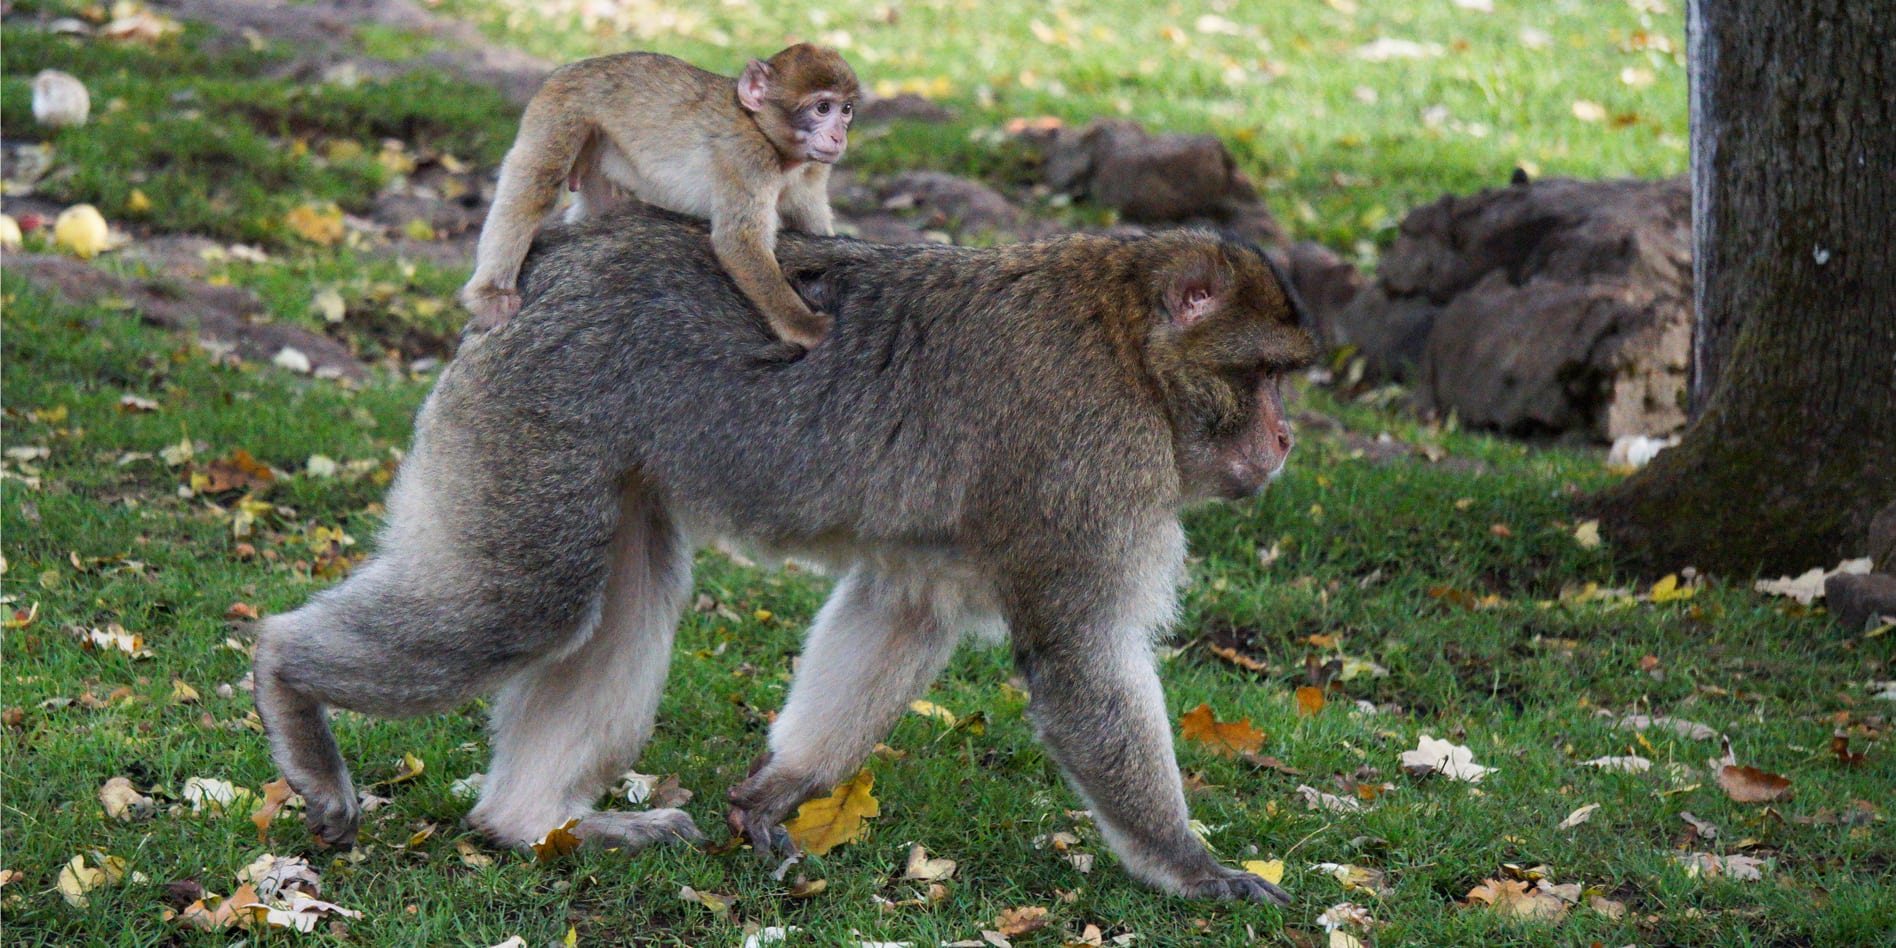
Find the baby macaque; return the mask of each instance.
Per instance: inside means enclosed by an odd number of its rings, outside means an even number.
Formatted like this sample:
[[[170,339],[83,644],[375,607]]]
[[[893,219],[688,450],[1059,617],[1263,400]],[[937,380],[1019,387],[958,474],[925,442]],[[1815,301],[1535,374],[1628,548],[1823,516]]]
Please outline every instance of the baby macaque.
[[[526,108],[515,143],[502,163],[494,202],[480,236],[473,275],[460,294],[477,330],[503,325],[521,307],[516,278],[530,245],[563,184],[576,194],[567,221],[597,216],[629,195],[652,205],[709,219],[716,259],[780,339],[808,349],[820,342],[829,328],[830,317],[811,310],[788,285],[773,254],[779,226],[826,236],[834,233],[827,192],[829,167],[843,156],[860,86],[852,69],[835,51],[798,43],[765,60],[751,60],[735,79],[703,70],[676,58],[654,53],[628,53],[582,60],[554,71]]]

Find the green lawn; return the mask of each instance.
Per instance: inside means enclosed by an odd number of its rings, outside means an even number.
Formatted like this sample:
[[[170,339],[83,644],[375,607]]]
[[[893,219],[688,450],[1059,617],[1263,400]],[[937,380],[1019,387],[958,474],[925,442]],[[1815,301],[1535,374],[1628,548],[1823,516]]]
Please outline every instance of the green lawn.
[[[481,710],[398,722],[341,714],[338,735],[362,785],[395,780],[414,754],[423,772],[373,789],[393,801],[370,815],[354,854],[318,851],[292,811],[260,838],[248,804],[193,814],[186,782],[211,777],[256,791],[275,776],[244,689],[247,612],[292,609],[372,545],[383,487],[429,379],[379,366],[356,387],[220,360],[115,308],[64,306],[10,274],[4,284],[0,529],[7,603],[0,727],[1,918],[9,945],[232,944],[240,933],[194,934],[162,919],[168,884],[189,878],[222,895],[261,853],[310,857],[326,900],[366,914],[340,932],[250,932],[251,944],[494,945],[516,934],[529,943],[739,946],[748,926],[800,926],[799,945],[972,940],[1010,908],[1047,907],[1052,924],[1013,943],[1043,947],[1079,940],[1089,924],[1142,945],[1326,944],[1318,914],[1350,899],[1379,921],[1373,944],[1886,945],[1896,902],[1886,796],[1896,774],[1882,743],[1891,706],[1865,685],[1892,675],[1892,635],[1846,635],[1821,614],[1749,592],[1749,577],[1701,584],[1690,598],[1656,602],[1602,550],[1576,542],[1572,497],[1611,482],[1596,451],[1529,445],[1417,422],[1388,397],[1349,401],[1300,385],[1296,408],[1338,424],[1307,424],[1287,475],[1259,502],[1192,513],[1193,585],[1163,668],[1174,717],[1207,703],[1221,720],[1250,718],[1284,772],[1180,741],[1195,816],[1228,860],[1284,859],[1291,909],[1182,902],[1146,891],[1126,877],[1032,738],[1003,652],[966,649],[927,698],[982,728],[908,715],[869,765],[882,811],[865,836],[802,868],[826,887],[798,898],[744,850],[585,854],[547,863],[488,849],[459,823],[470,805],[452,787],[487,764]],[[1074,121],[1122,111],[1156,128],[1220,133],[1297,232],[1370,253],[1403,210],[1440,193],[1499,183],[1517,163],[1545,175],[1673,174],[1684,167],[1683,69],[1653,43],[1683,44],[1681,15],[1604,2],[1472,12],[1452,3],[1303,3],[1164,9],[1126,2],[1037,8],[972,3],[838,4],[710,4],[697,19],[648,2],[623,5],[647,35],[464,0],[437,7],[553,57],[648,45],[725,69],[794,37],[842,44],[867,80],[934,90],[962,113],[954,125],[869,131],[847,161],[866,173],[920,166],[1006,176],[1019,164],[993,134],[1008,117],[1052,113]],[[389,172],[371,159],[328,160],[327,141],[356,140],[373,157],[397,108],[414,144],[492,166],[515,118],[494,96],[434,94],[436,76],[342,91],[273,81],[262,64],[285,51],[198,53],[194,32],[157,49],[100,49],[7,26],[5,126],[30,131],[23,92],[36,69],[60,64],[132,112],[52,137],[73,173],[41,189],[61,200],[93,200],[117,222],[134,176],[159,211],[134,224],[266,244],[269,261],[215,263],[212,275],[259,291],[276,317],[319,327],[308,300],[333,287],[350,303],[338,335],[375,363],[404,325],[439,333],[454,315],[437,307],[463,275],[368,248],[320,248],[283,233],[281,214],[307,201],[360,202]],[[677,776],[698,822],[720,840],[724,795],[758,751],[825,583],[701,555],[698,586],[712,607],[687,614],[645,773]],[[1675,715],[1723,732],[1740,761],[1790,778],[1793,794],[1768,805],[1732,802],[1706,770],[1719,741],[1616,729],[1602,711]],[[1565,919],[1529,923],[1459,903],[1510,865],[1587,888]],[[1465,744],[1492,772],[1478,785],[1405,776],[1397,760],[1423,733]],[[1322,711],[1300,716],[1293,692],[1316,666],[1346,657],[1382,666],[1340,682]],[[72,857],[124,859],[124,877],[69,905],[57,882]],[[1757,881],[1691,877],[1674,859],[1687,850],[1761,858],[1769,865]],[[283,474],[266,488],[210,489],[210,463],[241,449]],[[899,875],[913,843],[960,863],[938,902]],[[120,775],[157,801],[154,818],[127,823],[105,816],[98,789]],[[1441,46],[1441,55],[1372,64],[1353,52],[1383,36]],[[1310,810],[1297,786],[1342,795],[1391,783],[1362,813]],[[82,646],[82,633],[118,626],[142,638],[147,658]],[[1346,891],[1319,863],[1381,870],[1387,892]],[[227,151],[207,156],[195,100],[219,105]],[[359,37],[380,56],[417,52],[410,37],[379,27]],[[1582,761],[1632,753],[1653,761],[1645,774],[1606,773]],[[722,915],[678,896],[682,886],[737,898]],[[1717,826],[1718,837],[1687,842],[1684,811]],[[1588,894],[1625,905],[1618,920],[1586,908]],[[1606,121],[1576,119],[1574,99],[1604,105]],[[1068,854],[1035,843],[1061,831],[1079,837]],[[1586,823],[1557,825],[1586,804],[1600,804]],[[1621,82],[1626,68],[1651,72],[1648,86]],[[1589,583],[1634,594],[1575,595]],[[1839,729],[1859,763],[1833,753]],[[1865,799],[1874,822],[1845,818]]]

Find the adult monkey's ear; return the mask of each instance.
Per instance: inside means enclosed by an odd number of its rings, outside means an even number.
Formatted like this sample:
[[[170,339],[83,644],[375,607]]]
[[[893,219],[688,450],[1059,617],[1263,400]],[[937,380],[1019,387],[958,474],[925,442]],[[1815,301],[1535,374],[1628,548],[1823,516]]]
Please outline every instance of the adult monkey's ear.
[[[1232,277],[1227,264],[1219,254],[1206,250],[1196,250],[1169,264],[1163,274],[1160,293],[1162,304],[1173,325],[1180,329],[1187,329],[1199,323],[1222,307],[1231,289]]]

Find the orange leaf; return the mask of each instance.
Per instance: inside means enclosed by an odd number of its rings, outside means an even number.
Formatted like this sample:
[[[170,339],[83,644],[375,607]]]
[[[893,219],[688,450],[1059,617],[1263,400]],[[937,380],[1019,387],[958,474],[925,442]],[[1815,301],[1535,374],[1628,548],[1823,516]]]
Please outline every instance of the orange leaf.
[[[829,796],[804,802],[792,819],[783,825],[799,849],[816,855],[825,855],[837,846],[856,840],[862,835],[864,819],[879,816],[879,801],[872,795],[874,776],[866,768],[836,788]]]
[[[1326,703],[1326,699],[1323,690],[1312,686],[1303,686],[1296,689],[1295,695],[1299,716],[1306,716],[1313,715],[1322,710]]]
[[[295,794],[286,778],[264,783],[262,787],[264,794],[262,804],[253,814],[251,819],[257,827],[260,843],[267,842],[267,830],[283,807]]]
[[[1261,747],[1266,735],[1252,726],[1248,718],[1233,722],[1219,722],[1207,704],[1202,704],[1180,718],[1181,735],[1186,739],[1197,742],[1224,756],[1236,756],[1255,752]]]

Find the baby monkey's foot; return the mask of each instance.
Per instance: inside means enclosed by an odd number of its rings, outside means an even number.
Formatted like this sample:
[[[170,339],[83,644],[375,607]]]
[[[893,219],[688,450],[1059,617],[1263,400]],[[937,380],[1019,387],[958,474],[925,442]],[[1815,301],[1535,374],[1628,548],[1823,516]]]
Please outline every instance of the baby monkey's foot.
[[[521,298],[517,289],[470,283],[461,291],[460,298],[463,305],[472,315],[467,326],[473,330],[485,332],[505,324],[521,308]]]

